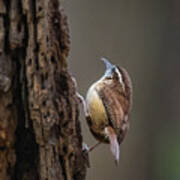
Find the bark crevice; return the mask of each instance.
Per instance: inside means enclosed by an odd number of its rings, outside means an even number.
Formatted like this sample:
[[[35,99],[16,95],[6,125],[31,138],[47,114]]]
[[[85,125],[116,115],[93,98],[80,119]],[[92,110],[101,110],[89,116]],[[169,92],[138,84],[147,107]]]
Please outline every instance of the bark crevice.
[[[4,0],[4,4],[6,9],[6,12],[3,16],[4,22],[3,20],[4,24],[5,31],[4,46],[4,50],[5,54],[8,54],[9,52],[9,38],[10,24],[9,11],[10,13],[10,0]]]

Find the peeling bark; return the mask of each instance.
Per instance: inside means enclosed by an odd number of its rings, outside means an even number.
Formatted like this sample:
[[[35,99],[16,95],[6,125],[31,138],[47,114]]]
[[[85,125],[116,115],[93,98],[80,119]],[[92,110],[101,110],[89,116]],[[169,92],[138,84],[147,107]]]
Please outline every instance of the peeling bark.
[[[63,13],[58,0],[0,0],[0,113],[0,179],[14,179],[16,180],[27,179],[56,180],[85,179],[87,162],[83,155],[82,146],[82,139],[80,125],[78,118],[78,101],[76,95],[76,88],[73,80],[67,69],[67,58],[70,46],[69,34],[66,16]]]

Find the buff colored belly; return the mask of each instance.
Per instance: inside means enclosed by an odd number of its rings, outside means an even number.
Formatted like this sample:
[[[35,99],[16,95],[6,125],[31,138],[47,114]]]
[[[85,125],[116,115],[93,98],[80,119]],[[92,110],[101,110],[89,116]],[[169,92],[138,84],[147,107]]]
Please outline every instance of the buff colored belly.
[[[94,86],[92,86],[89,90],[87,94],[86,100],[87,104],[88,111],[90,116],[91,117],[93,126],[96,126],[96,128],[104,127],[105,126],[108,124],[108,120],[106,112],[103,104],[102,101],[98,95],[95,89],[94,90]]]

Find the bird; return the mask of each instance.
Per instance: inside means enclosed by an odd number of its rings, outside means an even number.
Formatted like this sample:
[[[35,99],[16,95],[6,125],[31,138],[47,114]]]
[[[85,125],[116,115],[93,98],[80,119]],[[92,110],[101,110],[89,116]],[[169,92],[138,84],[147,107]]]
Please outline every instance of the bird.
[[[120,149],[120,145],[124,139],[126,135],[129,128],[129,115],[131,110],[132,104],[132,84],[131,79],[128,73],[124,68],[116,66],[117,65],[111,64],[109,60],[105,58],[101,58],[105,65],[106,69],[104,75],[97,81],[91,85],[87,92],[84,107],[87,123],[91,132],[98,142],[96,145],[90,148],[91,150],[101,143],[110,144],[110,150],[115,159],[115,163],[117,164],[119,163]]]

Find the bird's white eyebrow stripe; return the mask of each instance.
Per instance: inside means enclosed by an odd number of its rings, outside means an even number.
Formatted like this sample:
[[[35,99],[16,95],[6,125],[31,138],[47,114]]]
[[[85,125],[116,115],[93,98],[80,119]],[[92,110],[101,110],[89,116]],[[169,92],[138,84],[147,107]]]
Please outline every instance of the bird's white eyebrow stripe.
[[[122,76],[122,75],[116,66],[115,71],[118,75],[120,83],[123,83]]]

